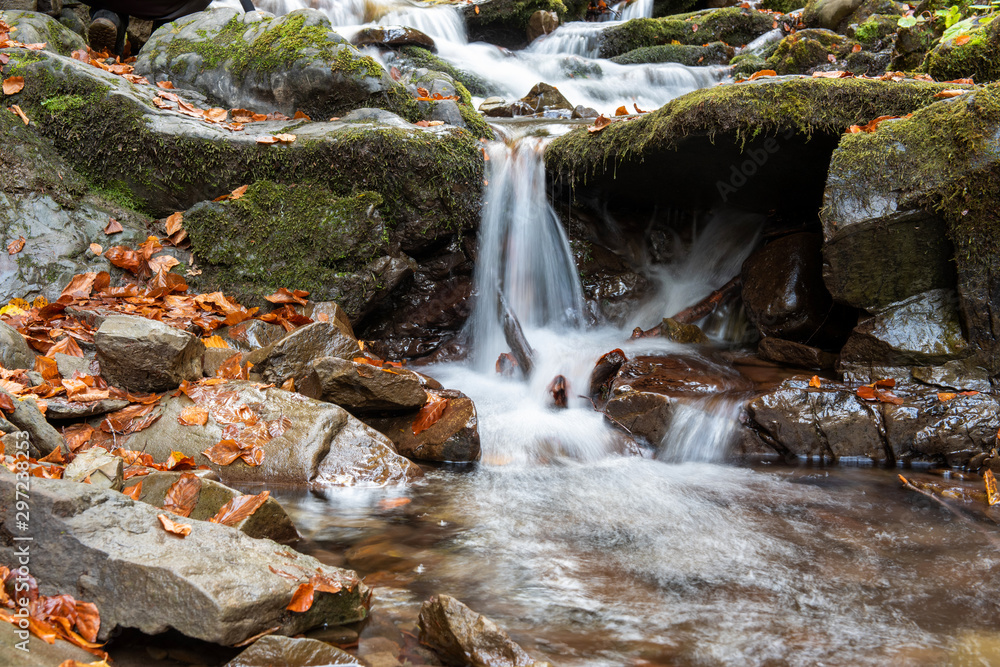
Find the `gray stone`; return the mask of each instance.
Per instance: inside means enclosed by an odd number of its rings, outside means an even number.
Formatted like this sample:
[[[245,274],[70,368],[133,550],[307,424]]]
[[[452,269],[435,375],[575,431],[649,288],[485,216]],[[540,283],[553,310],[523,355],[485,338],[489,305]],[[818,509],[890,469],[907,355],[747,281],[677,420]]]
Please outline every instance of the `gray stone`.
[[[338,665],[369,667],[349,653],[324,642],[308,638],[294,638],[272,635],[268,635],[259,639],[224,666],[227,667],[274,667],[278,665],[290,667],[322,667]]]
[[[95,660],[95,656],[59,637],[51,645],[24,630],[25,636],[18,636],[18,629],[12,623],[2,622],[0,626],[0,653],[3,657],[5,667],[49,667],[63,664],[67,660],[74,660],[82,664],[90,664]],[[22,650],[23,645],[26,638],[28,650]]]
[[[5,323],[0,322],[0,366],[8,370],[17,369],[34,369],[35,354],[25,339],[17,330]]]
[[[914,367],[911,370],[912,377],[919,382],[938,387],[947,391],[956,392],[968,391],[989,392],[993,390],[987,371],[965,360],[954,360],[938,366]]]
[[[346,336],[335,324],[328,322],[316,322],[296,329],[277,341],[248,355],[245,360],[254,364],[254,368],[269,382],[279,385],[289,378],[293,378],[298,386],[312,371],[312,362],[323,357],[338,357],[344,359],[351,359],[359,355],[361,351],[356,339]]]
[[[361,620],[367,614],[362,604],[367,590],[354,573],[323,565],[312,557],[297,553],[268,540],[257,540],[221,524],[172,517],[192,527],[186,538],[166,532],[157,517],[163,511],[115,492],[57,480],[36,479],[32,483],[32,572],[42,585],[42,593],[68,593],[78,599],[93,602],[101,612],[100,640],[106,639],[118,628],[135,628],[147,634],[157,634],[172,628],[192,638],[232,645],[276,626],[278,634],[293,635],[323,624],[339,624]],[[317,593],[310,610],[299,614],[286,611],[296,587],[318,572],[342,584],[339,593]],[[15,507],[11,502],[0,506],[0,524],[13,533]],[[0,469],[0,494],[13,498],[16,477]],[[0,542],[0,560],[14,562],[15,543]]]
[[[412,372],[401,369],[385,369],[336,357],[323,357],[312,362],[312,367],[318,377],[322,400],[341,406],[353,414],[379,412],[404,412],[418,408],[428,399],[418,376]]]
[[[83,482],[89,478],[89,484],[97,488],[119,491],[123,488],[123,479],[124,467],[122,458],[111,454],[106,450],[100,447],[93,447],[76,455],[72,461],[66,465],[63,475],[64,480],[75,482]]]
[[[33,397],[22,400],[0,388],[0,395],[10,397],[16,409],[11,413],[4,413],[5,419],[20,430],[28,433],[31,447],[43,456],[58,448],[62,449],[64,453],[68,451],[64,441],[57,430],[49,424],[38,409]]]
[[[577,105],[573,110],[571,118],[575,119],[590,118],[596,118],[601,114],[595,109],[581,105]]]
[[[135,316],[120,315],[107,318],[97,331],[94,338],[102,374],[107,381],[114,386],[134,391],[155,392],[174,389],[184,380],[196,380],[202,376],[202,359],[205,349],[204,344],[195,336],[157,321]]]
[[[60,353],[56,353],[53,357],[57,364],[57,369],[60,375],[64,378],[72,378],[76,372],[82,375],[96,375],[100,374],[100,369],[93,358],[83,357],[77,357]],[[98,323],[95,328],[100,327]]]
[[[806,6],[802,16],[802,21],[809,27],[836,30],[841,22],[861,6],[863,0],[811,0]]]
[[[128,436],[121,444],[127,448],[150,453],[156,461],[166,460],[172,451],[180,451],[195,458],[196,463],[210,466],[227,486],[262,482],[298,485],[380,485],[404,483],[420,475],[420,469],[396,453],[390,441],[337,406],[307,398],[297,393],[263,387],[247,381],[233,381],[206,388],[198,401],[212,412],[224,401],[232,407],[245,406],[260,420],[278,428],[285,419],[287,428],[279,435],[261,444],[263,458],[259,466],[249,466],[240,459],[225,466],[212,463],[202,452],[220,442],[224,436],[223,426],[213,414],[204,426],[179,424],[178,418],[183,409],[193,404],[185,395],[162,400],[162,417],[148,428]],[[225,412],[218,412],[223,419],[227,419]]]
[[[459,601],[447,595],[440,594],[431,598],[422,605],[418,621],[420,629],[420,641],[436,650],[449,664],[466,665],[473,667],[492,667],[496,665],[504,665],[510,667],[529,667],[542,664],[535,661],[498,626],[488,618],[475,612]]]
[[[504,106],[506,102],[503,97],[492,96],[487,98],[479,105],[478,110],[481,112],[488,112],[491,110]]]
[[[226,340],[234,348],[233,352],[239,351],[248,352],[264,347],[284,337],[287,333],[282,326],[255,319],[251,319],[236,325],[224,327],[217,330],[216,334]]]
[[[70,401],[60,397],[47,399],[47,408],[45,416],[48,420],[67,420],[104,414],[122,409],[130,403],[126,399],[108,399],[84,402],[78,402]]]
[[[37,12],[32,8],[22,7],[28,11],[9,11],[23,8],[4,5],[35,4],[34,2],[22,3],[15,0],[0,0],[0,10],[4,11],[0,16],[6,23],[18,30],[10,37],[22,43],[45,43],[45,50],[68,57],[73,51],[87,48],[82,37],[64,26],[39,8]],[[57,16],[61,13],[61,8],[53,14]]]
[[[416,29],[402,26],[378,25],[361,29],[351,39],[351,44],[358,47],[372,46],[395,49],[405,46],[417,46],[425,48],[433,52],[438,51],[432,37]]]
[[[467,126],[462,116],[458,102],[454,100],[441,100],[429,103],[422,102],[421,104],[432,104],[430,111],[426,116],[428,120],[439,120],[453,126],[463,128]]]
[[[560,23],[559,17],[557,13],[552,11],[536,10],[529,18],[527,29],[527,38],[530,43],[542,35],[547,35],[559,27]]]

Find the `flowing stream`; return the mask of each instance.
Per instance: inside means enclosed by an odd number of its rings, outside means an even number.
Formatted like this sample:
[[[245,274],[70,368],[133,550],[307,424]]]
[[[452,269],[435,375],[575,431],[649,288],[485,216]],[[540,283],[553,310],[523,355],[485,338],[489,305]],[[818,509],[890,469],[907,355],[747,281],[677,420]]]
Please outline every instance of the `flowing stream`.
[[[727,466],[721,462],[737,428],[740,396],[718,395],[682,402],[656,451],[639,451],[583,397],[595,360],[619,347],[629,356],[693,353],[663,339],[628,340],[632,326],[646,327],[696,301],[731,278],[758,241],[761,221],[716,211],[685,236],[670,264],[647,267],[660,289],[623,327],[589,320],[567,237],[547,199],[542,155],[547,140],[536,122],[503,124],[504,140],[490,143],[473,316],[468,323],[473,353],[468,361],[424,369],[445,385],[468,393],[476,402],[484,457],[475,467],[438,468],[407,489],[274,490],[307,539],[306,548],[325,561],[358,569],[376,589],[375,611],[412,630],[420,602],[437,591],[451,594],[493,619],[533,654],[559,665],[987,665],[998,650],[1000,559],[980,531],[924,498],[901,489],[892,471],[861,468],[818,469]],[[441,58],[478,75],[508,101],[524,95],[539,80],[556,85],[570,101],[606,112],[629,100],[647,109],[725,77],[725,69],[662,65],[621,66],[596,58],[596,34],[609,23],[570,23],[518,53],[468,41],[456,8],[355,0],[260,0],[259,7],[279,14],[308,5],[326,12],[346,37],[368,22],[414,26],[435,38]],[[519,319],[536,354],[534,373],[526,380],[500,377],[493,369],[498,355],[507,350],[498,308],[501,295]],[[734,311],[702,323],[719,346],[739,344],[743,319]],[[569,385],[567,409],[552,409],[547,385],[560,374]],[[623,7],[624,18],[650,13],[651,1]],[[571,126],[548,123],[542,128],[549,138]]]

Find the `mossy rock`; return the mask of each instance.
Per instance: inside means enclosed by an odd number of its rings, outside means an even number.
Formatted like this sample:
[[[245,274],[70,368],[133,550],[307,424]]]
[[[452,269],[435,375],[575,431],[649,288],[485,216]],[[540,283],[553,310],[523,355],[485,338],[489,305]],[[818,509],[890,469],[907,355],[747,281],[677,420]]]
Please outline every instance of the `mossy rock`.
[[[876,16],[895,17],[897,21],[905,12],[901,5],[894,0],[866,0],[842,22],[841,27],[845,28],[851,24],[863,24],[871,18]]]
[[[698,45],[718,41],[734,46],[742,46],[772,29],[775,22],[774,16],[753,10],[737,8],[723,8],[680,17],[671,17],[656,19],[633,19],[619,25],[604,30],[600,37],[600,58],[611,58],[644,47],[674,44]]]
[[[81,36],[70,30],[48,15],[29,11],[0,10],[0,19],[16,30],[10,37],[15,40],[25,44],[36,43],[45,43],[45,50],[69,57],[73,51],[86,48],[86,44]]]
[[[799,31],[784,38],[775,51],[767,61],[767,69],[771,69],[780,74],[805,74],[820,66],[826,66],[850,53],[854,42],[829,30],[815,29],[808,29]],[[831,55],[835,60],[831,61]]]
[[[690,11],[698,4],[697,0],[653,0],[653,6],[652,17],[656,18],[672,16]]]
[[[837,30],[841,23],[855,12],[862,4],[864,0],[809,0],[802,15],[802,21],[807,27],[831,30]]]
[[[684,45],[675,45],[671,44],[637,49],[611,59],[611,61],[620,64],[639,64],[672,62],[690,66],[724,65],[729,63],[735,52],[734,48],[722,42],[713,42],[704,46]]]
[[[393,111],[412,121],[418,120],[415,102],[375,60],[362,54],[337,34],[325,14],[311,9],[298,10],[277,18],[258,12],[245,14],[233,9],[219,9],[196,13],[165,25],[151,36],[135,65],[136,73],[157,81],[170,80],[177,88],[194,90],[206,96],[212,103],[225,108],[244,108],[261,113],[280,112],[291,117],[298,110],[316,118],[330,118],[360,107],[376,107]]]
[[[220,126],[156,108],[151,102],[158,88],[136,85],[84,63],[39,52],[12,52],[7,70],[25,77],[27,84],[18,101],[43,136],[96,187],[125,193],[135,209],[157,216],[188,208],[198,201],[213,199],[239,186],[260,180],[321,185],[340,197],[363,191],[377,192],[384,200],[380,208],[392,240],[414,256],[478,224],[484,164],[476,137],[468,131],[443,126],[421,129],[386,111],[381,112],[390,122],[316,122],[290,121],[247,124],[242,132],[231,132]],[[291,145],[261,144],[257,140],[281,133],[294,133],[299,138]]]
[[[560,21],[583,20],[589,0],[486,0],[478,3],[468,5],[463,8],[464,17],[470,41],[484,41],[507,48],[521,48],[527,45],[528,41],[527,29],[530,17],[537,11],[553,11],[559,16]]]
[[[860,24],[853,24],[847,29],[846,34],[858,42],[864,47],[870,49],[880,49],[893,42],[893,38],[899,28],[898,23],[898,15],[877,14],[869,17]]]
[[[761,0],[757,6],[761,9],[774,11],[782,13],[789,13],[806,6],[806,0]]]
[[[411,69],[425,68],[447,74],[456,81],[461,83],[471,94],[480,97],[489,97],[493,92],[485,81],[477,75],[459,69],[437,56],[429,50],[418,46],[404,46],[398,50],[399,56],[398,61],[402,63],[403,67]]]
[[[826,260],[830,263],[826,282],[837,299],[868,303],[869,308],[881,307],[927,288],[952,287],[941,274],[940,258],[922,251],[900,256],[896,246],[887,246],[879,235],[908,223],[919,230],[910,235],[926,244],[937,235],[938,247],[942,238],[952,243],[963,325],[977,363],[995,374],[1000,370],[1000,344],[997,339],[1000,296],[1000,280],[995,269],[1000,252],[1000,130],[1000,84],[991,84],[917,110],[910,118],[882,123],[876,132],[844,135],[832,157],[821,218],[827,238]],[[880,257],[877,267],[858,273],[865,246]],[[832,254],[837,246],[849,245],[861,250]],[[864,278],[877,274],[877,281],[865,287]],[[848,264],[838,261],[840,255],[857,259]],[[938,284],[924,286],[939,275]],[[884,253],[885,247],[893,247],[893,253]]]
[[[897,30],[897,34],[893,48],[890,69],[897,71],[910,71],[918,69],[924,61],[926,54],[935,44],[939,37],[934,26],[931,22],[923,22],[908,28],[901,27]]]
[[[741,54],[736,56],[730,61],[730,65],[733,67],[732,76],[737,79],[744,79],[761,70],[767,69],[767,65],[766,60],[758,55],[752,54]]]
[[[951,80],[971,77],[976,83],[985,83],[1000,80],[1000,21],[995,20],[996,14],[992,16],[969,19],[953,26],[944,34],[939,42],[926,56],[921,68],[937,80]]]

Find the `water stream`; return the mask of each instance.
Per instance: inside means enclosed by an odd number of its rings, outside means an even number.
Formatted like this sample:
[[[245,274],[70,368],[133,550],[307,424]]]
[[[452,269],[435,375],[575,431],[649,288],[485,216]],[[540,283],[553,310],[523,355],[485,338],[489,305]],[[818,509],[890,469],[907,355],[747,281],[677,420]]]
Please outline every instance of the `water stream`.
[[[468,325],[474,353],[469,361],[421,369],[476,400],[484,457],[474,468],[438,468],[407,489],[274,490],[307,539],[305,548],[327,562],[357,568],[377,590],[375,611],[412,630],[420,603],[436,591],[452,594],[505,627],[529,651],[558,665],[924,665],[973,664],[998,641],[1000,561],[980,532],[924,498],[901,489],[891,470],[741,467],[720,464],[737,426],[739,396],[716,395],[681,403],[667,435],[655,449],[637,450],[582,397],[596,359],[618,347],[629,356],[701,354],[662,339],[628,340],[632,325],[647,327],[701,298],[733,277],[758,240],[761,221],[719,210],[681,236],[670,263],[646,267],[660,289],[623,327],[588,320],[566,235],[546,198],[542,153],[546,140],[535,135],[536,126],[501,130],[506,140],[490,143],[483,222],[480,229],[474,313]],[[725,70],[674,65],[620,66],[596,58],[596,30],[609,24],[572,23],[517,53],[467,41],[457,9],[353,0],[259,1],[258,6],[279,14],[308,4],[322,10],[348,35],[367,21],[414,26],[435,38],[441,57],[480,76],[510,101],[541,80],[556,85],[570,101],[608,111],[628,100],[650,109],[688,91],[718,82]],[[525,380],[495,374],[496,357],[507,349],[496,305],[502,293],[537,354],[534,374]],[[736,345],[744,338],[738,311],[702,323],[718,346]],[[550,407],[548,384],[558,374],[568,379],[569,406],[561,410]],[[648,3],[630,5],[625,12],[650,12]]]

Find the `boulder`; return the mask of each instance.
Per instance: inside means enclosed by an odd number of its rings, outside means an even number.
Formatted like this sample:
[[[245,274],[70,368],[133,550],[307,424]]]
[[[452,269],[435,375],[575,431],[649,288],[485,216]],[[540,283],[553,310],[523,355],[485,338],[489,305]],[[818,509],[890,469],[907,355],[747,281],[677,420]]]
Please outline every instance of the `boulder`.
[[[574,107],[555,87],[543,82],[539,82],[525,96],[509,105],[487,108],[484,113],[490,117],[506,117],[542,115],[549,117],[554,115],[567,117],[571,115]]]
[[[847,335],[850,312],[843,308],[835,308],[832,298],[823,281],[821,248],[823,240],[821,234],[803,232],[780,237],[754,253],[744,262],[742,270],[742,296],[747,315],[762,336],[804,343],[839,345]]]
[[[414,432],[414,425],[419,417],[414,414],[396,417],[368,418],[368,423],[391,440],[400,454],[411,459],[442,462],[469,462],[479,460],[481,452],[477,413],[473,401],[462,393],[452,390],[432,390],[426,393],[433,398],[446,398],[448,402],[438,420],[428,428]]]
[[[135,72],[152,80],[171,80],[176,87],[197,91],[216,105],[229,109],[251,109],[262,113],[277,112],[290,116],[299,111],[318,118],[328,118],[358,107],[380,107],[405,114],[412,111],[412,100],[376,61],[361,54],[336,33],[326,15],[314,9],[302,9],[277,17],[260,12],[244,13],[234,9],[217,9],[189,15],[172,22],[169,29],[155,31],[145,45],[135,67]]]
[[[775,71],[779,74],[807,74],[814,70],[830,69],[831,65],[851,54],[855,42],[830,30],[822,29],[808,29],[799,31],[783,39],[774,52],[766,61],[766,67]]]
[[[59,397],[46,399],[47,409],[44,417],[49,420],[68,420],[104,414],[122,409],[128,405],[128,401],[120,399],[108,399],[84,402],[75,402]],[[63,374],[63,377],[72,377],[71,374]]]
[[[149,427],[118,441],[124,448],[150,453],[156,461],[166,460],[174,450],[194,458],[197,464],[210,466],[226,485],[262,483],[305,485],[377,486],[404,483],[420,475],[419,468],[396,453],[390,441],[337,406],[307,398],[298,394],[243,381],[232,381],[218,385],[197,387],[198,404],[208,409],[210,416],[204,426],[181,424],[178,419],[182,411],[194,403],[185,395],[162,400],[160,418]],[[253,467],[240,458],[227,465],[214,464],[202,453],[224,439],[243,438],[263,451],[260,464]],[[279,434],[269,438],[256,432],[246,432],[233,422],[237,415],[251,426]]]
[[[97,488],[119,491],[123,488],[124,459],[112,455],[106,450],[99,447],[93,447],[85,451],[79,453],[65,467],[62,479],[73,482],[85,482]]]
[[[8,370],[17,369],[33,369],[35,362],[35,354],[23,336],[15,329],[4,322],[0,322],[0,366]]]
[[[414,46],[424,48],[432,52],[436,52],[437,48],[432,38],[417,29],[402,26],[378,25],[361,29],[351,39],[351,44],[358,47],[371,46],[394,49],[406,46]]]
[[[310,556],[295,553],[269,540],[258,540],[223,525],[174,517],[175,521],[189,525],[192,531],[185,538],[167,532],[157,518],[163,511],[115,492],[57,480],[36,479],[32,482],[31,567],[43,594],[68,594],[97,605],[101,615],[100,639],[105,640],[119,628],[134,628],[146,634],[157,634],[172,628],[192,638],[231,645],[277,626],[277,634],[294,635],[323,624],[336,624],[361,620],[367,615],[363,603],[367,590],[354,573],[325,565]],[[308,612],[290,612],[286,609],[298,585],[318,573],[341,585],[339,593],[317,593]],[[0,525],[14,533],[15,507],[11,502],[0,507]],[[13,498],[15,475],[0,469],[0,493]],[[16,542],[0,542],[0,561],[15,562]]]
[[[86,43],[82,37],[64,26],[41,9],[36,10],[25,6],[19,7],[15,5],[30,5],[35,3],[26,3],[9,0],[5,2],[0,1],[0,19],[18,31],[11,38],[23,43],[28,44],[43,43],[45,50],[68,57],[73,51],[87,48]],[[61,9],[54,12],[55,17],[59,15]],[[16,11],[23,8],[28,11]]]
[[[298,386],[312,373],[312,362],[325,357],[336,357],[344,359],[353,359],[361,354],[361,349],[356,339],[347,336],[334,324],[327,322],[316,322],[299,327],[275,342],[248,355],[245,360],[254,364],[254,370],[259,373],[269,382],[280,385],[290,378],[294,379]]]
[[[986,392],[992,391],[992,386],[987,372],[966,360],[954,360],[935,366],[912,367],[911,372],[913,379],[921,383],[937,387],[946,391],[955,392],[971,391]]]
[[[862,4],[864,0],[810,0],[806,5],[801,19],[808,27],[829,30],[836,30],[842,21],[855,12]]]
[[[539,37],[551,33],[561,24],[557,13],[553,11],[537,10],[530,16],[527,27],[527,38],[530,43]]]
[[[3,622],[0,626],[0,652],[4,657],[6,667],[47,667],[51,665],[63,665],[67,660],[88,665],[94,661],[94,655],[60,638],[56,638],[53,644],[49,644],[32,635],[19,636],[19,631],[14,624]]]
[[[554,12],[561,19],[583,19],[587,3],[580,0],[570,0],[566,2],[558,2],[554,0],[482,0],[462,8],[469,41],[482,41],[509,49],[518,49],[528,45],[528,27],[531,17],[538,11]]]
[[[829,370],[834,368],[838,358],[836,355],[811,346],[770,336],[762,338],[758,346],[758,353],[762,358],[782,364],[801,368]]]
[[[265,538],[284,544],[293,544],[299,541],[300,537],[296,528],[280,503],[269,497],[253,514],[239,522],[229,525],[254,538]],[[194,507],[189,515],[191,519],[206,521],[215,515],[227,503],[243,494],[217,481],[202,478],[200,482],[200,487]],[[184,473],[168,471],[157,471],[145,476],[134,478],[130,483],[142,482],[138,500],[162,509],[168,491],[181,477]]]
[[[956,294],[950,290],[937,289],[922,293],[888,306],[872,316],[860,321],[841,351],[841,360],[846,363],[858,362],[871,364],[924,366],[940,364],[968,355],[968,344],[963,337]]]
[[[952,80],[971,77],[978,85],[1000,80],[1000,64],[997,57],[1000,52],[1000,24],[996,23],[993,16],[968,18],[952,26],[942,36],[939,42],[927,53],[922,69],[938,80]]]
[[[205,350],[204,344],[193,335],[160,322],[142,317],[127,315],[116,315],[106,319],[94,335],[94,339],[102,375],[111,385],[137,392],[157,392],[175,389],[183,380],[196,380],[202,376],[202,356]]]
[[[415,46],[404,46],[393,54],[388,54],[393,58],[391,62],[400,64],[400,69],[419,69],[423,68],[447,74],[456,82],[461,84],[473,95],[480,97],[488,97],[490,93],[490,86],[486,81],[476,74],[459,68],[440,58],[427,49]]]
[[[503,665],[511,667],[528,667],[546,664],[535,661],[498,626],[488,618],[475,612],[456,599],[444,594],[438,594],[426,601],[421,608],[418,621],[421,643],[431,646],[449,664],[476,667],[490,667],[496,665]]]
[[[717,41],[705,45],[669,44],[639,48],[611,58],[612,62],[625,65],[635,64],[666,63],[672,62],[692,66],[728,65],[735,54],[735,48],[721,41]]]
[[[284,328],[278,325],[255,319],[250,319],[238,324],[221,328],[215,331],[215,335],[220,336],[230,344],[233,352],[239,351],[248,352],[265,347],[284,337],[287,333]]]
[[[277,665],[285,665],[291,667],[323,667],[339,665],[362,667],[367,665],[350,654],[328,643],[308,638],[295,638],[272,635],[268,635],[259,639],[225,665],[225,667],[273,667]]]
[[[604,405],[603,412],[612,422],[624,428],[630,435],[646,440],[649,445],[656,446],[662,441],[668,430],[669,424],[675,409],[675,399],[658,393],[629,390],[619,390]]]
[[[20,400],[0,387],[0,396],[6,396],[12,401],[15,407],[14,411],[9,413],[3,412],[5,419],[20,430],[28,433],[30,446],[33,450],[42,456],[46,455],[57,449],[62,449],[64,453],[68,451],[64,441],[58,431],[49,424],[38,408],[33,396]]]
[[[304,315],[316,321],[323,321],[332,323],[339,328],[344,335],[352,338],[356,338],[350,319],[346,312],[336,302],[328,301],[323,302],[310,302],[303,310]]]
[[[312,367],[317,376],[322,400],[341,406],[356,415],[377,412],[406,412],[420,407],[426,402],[426,394],[418,377],[412,372],[400,369],[387,369],[336,357],[322,357],[312,362]]]

